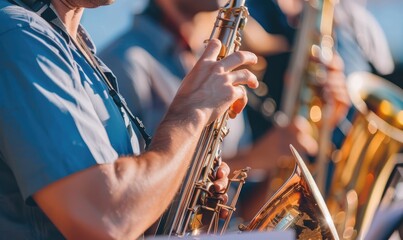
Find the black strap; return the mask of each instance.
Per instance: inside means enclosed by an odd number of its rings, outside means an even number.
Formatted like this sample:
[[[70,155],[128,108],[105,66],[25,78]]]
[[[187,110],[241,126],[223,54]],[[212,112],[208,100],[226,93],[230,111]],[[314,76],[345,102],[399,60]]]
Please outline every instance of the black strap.
[[[78,42],[73,41],[74,44],[79,44],[83,49],[86,54],[82,55],[87,56],[91,59],[86,59],[97,73],[98,72],[101,76],[108,88],[110,96],[111,96],[117,106],[124,109],[128,115],[131,121],[135,124],[143,138],[146,144],[146,149],[151,142],[151,136],[147,133],[144,125],[140,119],[132,113],[128,107],[126,102],[122,96],[115,90],[114,86],[105,73],[99,64],[98,60],[96,58],[90,50],[82,38],[81,34],[78,34]],[[77,46],[78,50],[80,48]]]
[[[124,99],[119,93],[117,93],[115,89],[109,89],[109,93],[112,97],[116,105],[123,108],[126,111],[130,118],[132,120],[139,130],[146,144],[146,148],[148,147],[151,142],[152,138],[151,137],[146,131],[145,127],[141,120],[136,116],[132,114],[132,113],[128,107],[125,100]]]
[[[81,41],[78,43],[71,38],[66,29],[64,25],[59,18],[49,0],[9,0],[11,3],[16,4],[27,9],[30,9],[36,13],[48,22],[55,25],[61,30],[66,37],[72,40],[72,41],[80,51],[83,49],[85,53],[81,53],[85,58],[90,57],[87,60],[94,70],[99,74],[106,85],[108,89],[110,95],[117,106],[124,109],[128,115],[130,119],[136,126],[144,139],[147,148],[151,142],[151,136],[147,133],[144,125],[140,119],[132,113],[128,107],[126,102],[122,96],[116,91],[109,79],[105,74],[105,73],[99,65],[98,61],[86,44],[82,39],[81,35],[80,33],[78,39]],[[78,44],[81,46],[77,46]]]

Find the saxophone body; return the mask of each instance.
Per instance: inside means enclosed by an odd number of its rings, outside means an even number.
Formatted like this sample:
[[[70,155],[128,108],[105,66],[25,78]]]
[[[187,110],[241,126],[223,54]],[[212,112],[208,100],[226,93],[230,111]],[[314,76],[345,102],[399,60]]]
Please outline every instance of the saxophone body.
[[[214,192],[213,182],[215,178],[215,174],[220,162],[221,146],[224,138],[230,132],[227,127],[228,113],[226,112],[222,116],[212,123],[205,127],[201,135],[184,181],[177,194],[167,211],[162,217],[157,230],[157,235],[167,235],[175,237],[196,236],[202,234],[221,234],[225,232],[230,220],[232,214],[235,210],[235,205],[246,178],[248,169],[237,170],[230,176],[228,185],[225,192],[221,193]],[[247,20],[249,14],[245,4],[245,0],[230,0],[225,6],[220,9],[213,28],[210,38],[218,38],[222,43],[222,47],[217,60],[224,58],[234,52],[238,50],[241,44],[241,32]],[[225,204],[222,197],[228,190],[231,184],[237,185],[234,195],[227,205]],[[224,223],[219,222],[219,218],[220,212],[224,209],[229,213]]]

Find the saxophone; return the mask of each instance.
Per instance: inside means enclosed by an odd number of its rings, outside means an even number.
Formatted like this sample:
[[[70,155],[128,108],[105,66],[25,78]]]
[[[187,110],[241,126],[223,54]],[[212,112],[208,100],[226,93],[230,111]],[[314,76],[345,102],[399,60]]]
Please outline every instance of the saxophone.
[[[157,231],[157,235],[167,235],[176,237],[191,236],[196,236],[202,234],[221,234],[225,232],[235,208],[241,189],[247,176],[248,168],[234,171],[224,192],[220,193],[214,192],[213,182],[215,178],[216,171],[220,163],[221,145],[225,136],[229,133],[229,129],[227,128],[228,112],[225,112],[222,116],[212,123],[205,127],[201,135],[184,181],[172,203],[161,219]],[[217,60],[224,58],[239,49],[241,45],[241,32],[246,23],[249,14],[245,4],[245,0],[230,0],[226,5],[219,10],[210,39],[217,38],[222,42],[222,47]],[[222,196],[228,191],[229,186],[234,183],[238,186],[229,204],[224,204]],[[229,213],[224,223],[218,221],[220,213],[224,209]]]

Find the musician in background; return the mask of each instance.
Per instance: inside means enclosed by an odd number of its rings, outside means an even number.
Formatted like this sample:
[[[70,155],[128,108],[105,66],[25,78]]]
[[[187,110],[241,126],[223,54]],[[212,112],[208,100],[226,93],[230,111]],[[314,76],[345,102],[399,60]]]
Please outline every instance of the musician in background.
[[[338,107],[334,112],[333,121],[334,132],[332,138],[332,142],[336,148],[340,147],[348,130],[349,122],[345,120],[347,111],[349,111],[350,103],[345,84],[345,76],[356,71],[370,71],[374,68],[385,73],[390,72],[393,68],[390,55],[383,35],[375,21],[363,7],[353,1],[341,1],[335,8],[335,44],[336,56],[328,70],[328,77],[326,83],[330,86],[325,86],[329,91],[331,96]],[[280,109],[286,72],[289,66],[289,62],[293,47],[296,43],[296,32],[300,23],[300,15],[303,8],[303,1],[299,0],[287,1],[271,1],[249,0],[248,4],[250,13],[269,34],[283,36],[286,44],[290,45],[289,50],[273,54],[254,48],[254,44],[247,48],[265,58],[267,66],[258,89],[254,90],[255,94],[250,95],[246,112],[251,123],[252,133],[254,141],[266,147],[273,142],[272,135],[280,135],[277,121],[273,121],[276,112]],[[314,158],[317,152],[317,142],[308,134],[312,130],[305,119],[298,117],[294,123],[305,134],[297,138],[306,146],[298,149],[305,159]],[[257,185],[245,190],[250,191],[245,195],[257,202],[263,201],[259,192],[266,191],[270,186]],[[283,155],[282,160],[291,157],[286,154],[288,149],[285,143],[287,139],[279,136],[274,144]],[[371,25],[375,28],[378,34],[373,34],[356,42],[361,30],[367,34]],[[382,58],[370,57],[371,51],[381,53]],[[256,203],[252,202],[247,205],[256,207]],[[367,41],[373,44],[365,44],[361,41]],[[253,36],[246,36],[243,38],[248,39]],[[371,45],[373,49],[364,48]]]
[[[259,94],[260,101],[256,101],[257,105],[253,105],[253,100],[248,105],[248,114],[251,119],[260,119],[255,122],[253,133],[254,138],[259,138],[266,132],[263,130],[272,128],[272,117],[281,105],[281,99],[283,91],[283,83],[289,63],[292,47],[295,42],[295,36],[299,26],[300,16],[303,6],[303,1],[299,0],[285,1],[268,1],[250,0],[248,2],[250,13],[268,33],[283,36],[290,47],[289,51],[285,51],[275,54],[266,53],[263,51],[259,51],[250,45],[250,50],[260,55],[263,55],[268,63],[262,80],[265,84],[263,85],[271,86],[265,95]],[[334,31],[335,48],[344,63],[343,68],[344,74],[348,75],[356,71],[364,71],[371,72],[375,70],[383,74],[387,74],[393,72],[393,63],[390,52],[383,33],[375,19],[372,16],[359,1],[340,1],[335,8]],[[262,112],[259,104],[263,101],[272,102],[273,104]],[[339,101],[343,104],[346,92],[335,95]],[[341,119],[345,114],[340,113]]]
[[[217,15],[217,9],[225,4],[225,0],[208,1],[188,0],[151,0],[143,12],[134,16],[132,26],[124,33],[110,44],[100,53],[100,57],[105,61],[118,77],[121,94],[125,97],[129,107],[134,113],[142,118],[144,123],[151,134],[153,133],[162,119],[173,99],[183,77],[190,71],[205,48],[205,40],[209,38]],[[225,139],[223,144],[225,156],[233,156],[236,152],[238,146],[248,142],[247,135],[243,136],[245,126],[242,113],[235,119],[228,120],[231,132]]]
[[[137,136],[133,134],[135,121],[129,117],[123,101],[116,95],[117,87],[113,73],[97,58],[90,38],[80,24],[84,9],[111,4],[112,0],[58,0],[36,2],[31,6],[25,6],[24,2],[0,0],[0,80],[0,236],[6,239],[135,239],[159,218],[177,192],[203,128],[230,108],[230,117],[234,117],[241,112],[247,101],[244,85],[254,88],[258,83],[252,72],[233,70],[237,67],[256,63],[256,55],[243,51],[232,54],[220,61],[216,61],[221,45],[219,41],[211,40],[195,66],[184,79],[165,116],[161,122],[147,151],[141,152]],[[218,170],[215,185],[216,192],[225,188],[229,169],[224,162]]]

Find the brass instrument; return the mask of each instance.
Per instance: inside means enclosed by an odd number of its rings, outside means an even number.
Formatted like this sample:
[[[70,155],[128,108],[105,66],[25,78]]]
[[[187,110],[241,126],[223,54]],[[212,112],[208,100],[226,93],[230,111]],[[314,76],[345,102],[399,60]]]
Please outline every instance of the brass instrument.
[[[264,231],[279,230],[294,229],[296,233],[296,239],[339,239],[337,232],[323,198],[303,160],[295,149],[290,145],[291,150],[296,160],[296,164],[293,173],[283,185],[270,199],[250,222],[247,226],[243,225],[239,226],[241,231]]]
[[[205,127],[202,133],[188,171],[183,183],[177,195],[171,205],[162,218],[156,234],[160,234],[181,237],[190,235],[211,234],[223,233],[226,229],[232,214],[235,210],[235,205],[243,185],[247,176],[247,169],[235,171],[229,181],[226,191],[231,183],[236,182],[238,185],[235,195],[229,205],[224,204],[222,195],[226,193],[215,193],[213,185],[216,170],[219,165],[221,150],[221,143],[230,130],[227,127],[228,111],[225,114],[212,123]],[[226,5],[219,10],[210,39],[217,38],[222,42],[222,47],[217,60],[219,60],[238,50],[241,44],[241,32],[247,20],[249,14],[245,4],[245,0],[230,0]],[[222,209],[226,209],[229,214],[225,221],[221,226],[219,223],[219,215]]]
[[[395,165],[395,157],[403,151],[403,91],[397,86],[385,80],[370,73],[358,72],[348,77],[348,89],[353,105],[356,110],[351,128],[342,146],[334,158],[334,173],[329,193],[327,199],[327,203],[339,233],[345,239],[355,239],[364,236],[379,204],[389,178]]]
[[[318,151],[313,167],[314,175],[320,191],[323,193],[326,178],[325,171],[328,161],[331,144],[331,135],[333,130],[329,118],[333,109],[333,103],[327,100],[327,96],[323,96],[323,85],[327,78],[327,72],[324,64],[329,63],[333,59],[334,43],[332,34],[333,32],[333,19],[336,0],[309,0],[304,2],[301,25],[298,33],[296,42],[288,69],[281,102],[280,111],[275,114],[274,119],[277,124],[281,126],[288,125],[297,114],[303,116],[308,120],[314,131],[313,136],[318,142]],[[291,165],[289,171],[293,170]],[[314,58],[318,60],[311,60]]]

